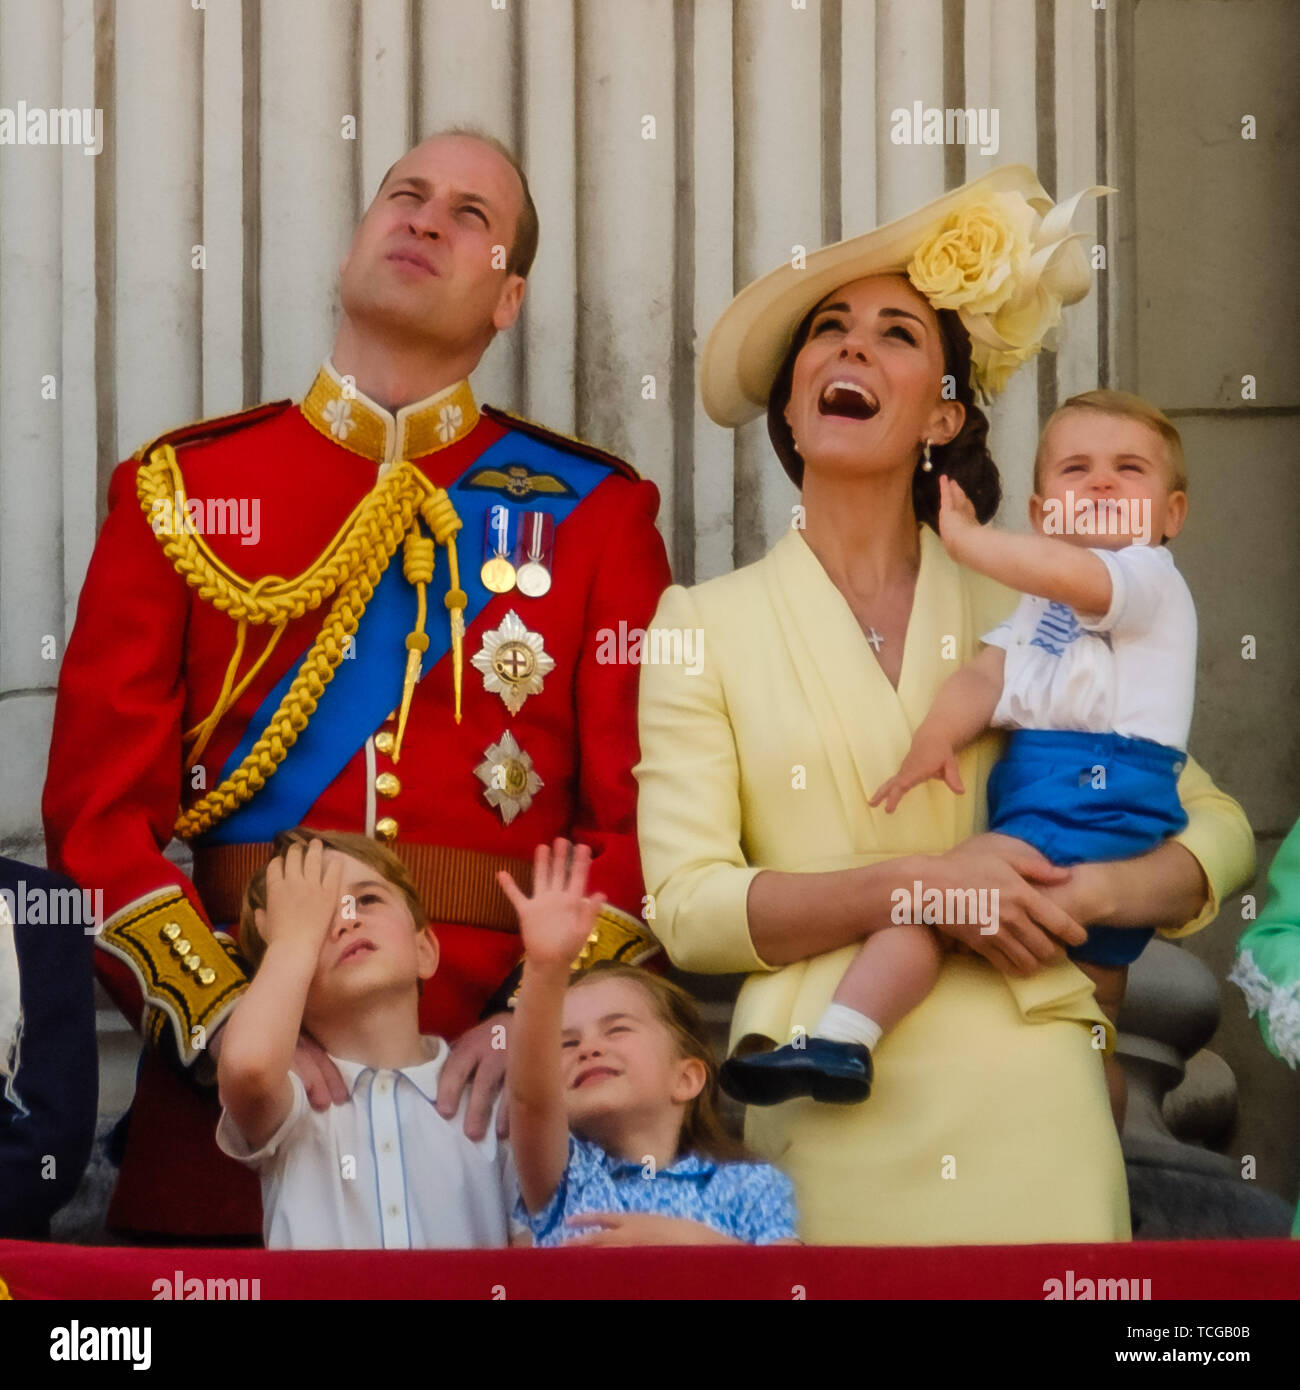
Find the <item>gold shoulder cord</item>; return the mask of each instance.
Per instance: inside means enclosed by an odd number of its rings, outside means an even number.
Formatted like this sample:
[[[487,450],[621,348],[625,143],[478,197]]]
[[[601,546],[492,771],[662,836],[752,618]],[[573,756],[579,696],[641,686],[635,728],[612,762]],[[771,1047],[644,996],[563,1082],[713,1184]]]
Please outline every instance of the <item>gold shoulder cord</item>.
[[[376,585],[405,537],[404,574],[417,590],[418,614],[414,631],[406,639],[408,658],[396,741],[399,746],[428,638],[424,632],[427,585],[433,577],[435,543],[447,547],[451,584],[444,600],[450,616],[456,720],[460,722],[465,594],[460,587],[454,536],[462,524],[445,490],[433,486],[418,469],[403,460],[360,502],[315,562],[292,581],[271,575],[248,584],[221,562],[200,536],[186,525],[184,481],[171,445],[155,448],[137,472],[137,496],[147,519],[153,524],[157,502],[172,510],[173,525],[159,535],[165,553],[190,587],[237,623],[236,642],[217,701],[209,715],[184,735],[190,767],[196,764],[223,715],[240,697],[268,659],[288,624],[336,595],[321,629],[267,728],[232,774],[176,819],[174,830],[184,840],[206,832],[251,798],[274,773],[309,720],[350,643]],[[268,625],[274,630],[262,652],[237,686],[234,682],[250,625]],[[432,531],[433,541],[419,534],[420,520]]]

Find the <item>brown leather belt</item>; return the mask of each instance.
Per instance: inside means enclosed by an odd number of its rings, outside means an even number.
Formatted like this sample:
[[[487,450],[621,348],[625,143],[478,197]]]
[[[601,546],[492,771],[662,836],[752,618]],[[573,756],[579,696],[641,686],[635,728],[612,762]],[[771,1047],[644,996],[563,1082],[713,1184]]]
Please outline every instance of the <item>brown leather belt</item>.
[[[406,867],[423,900],[431,923],[457,923],[512,933],[518,930],[517,915],[496,880],[497,870],[506,869],[525,892],[531,893],[532,861],[440,845],[400,842],[391,847]],[[250,843],[194,848],[193,883],[213,924],[238,923],[245,886],[254,873],[269,862],[274,851],[271,843]]]

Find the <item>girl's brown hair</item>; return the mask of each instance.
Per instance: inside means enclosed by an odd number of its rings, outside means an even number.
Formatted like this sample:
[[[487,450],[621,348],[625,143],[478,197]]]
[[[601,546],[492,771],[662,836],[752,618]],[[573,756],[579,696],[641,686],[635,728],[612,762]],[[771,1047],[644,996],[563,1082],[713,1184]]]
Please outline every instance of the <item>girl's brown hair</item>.
[[[970,499],[981,524],[995,516],[1001,499],[1000,474],[987,446],[988,420],[977,402],[971,382],[971,345],[969,333],[954,310],[940,309],[936,311],[944,360],[944,374],[953,382],[953,398],[962,404],[966,413],[960,431],[948,444],[931,446],[932,471],[926,472],[919,465],[913,472],[912,497],[915,518],[938,532],[939,478],[942,473],[956,480]],[[817,306],[813,307],[800,323],[770,391],[767,410],[768,435],[787,474],[798,487],[802,488],[804,462],[794,447],[794,438],[784,414],[791,393],[795,360],[806,343]]]
[[[313,840],[320,840],[326,849],[331,849],[365,863],[398,890],[412,916],[415,930],[422,930],[428,923],[427,913],[418,892],[401,860],[381,843],[362,834],[347,832],[314,830],[304,826],[278,833],[274,842],[272,859],[284,859],[292,845],[308,845]],[[256,927],[255,912],[266,907],[266,881],[268,864],[255,873],[246,887],[241,910],[238,947],[254,972],[259,967],[267,945]]]
[[[705,1082],[698,1095],[688,1103],[679,1141],[679,1155],[694,1153],[719,1161],[752,1161],[753,1156],[745,1146],[727,1131],[719,1114],[720,1096],[717,1061],[708,1039],[705,1026],[695,1002],[687,992],[669,980],[637,967],[609,961],[600,962],[570,981],[570,989],[611,979],[627,980],[640,988],[650,1001],[656,1015],[672,1035],[681,1056],[700,1060],[706,1069]]]

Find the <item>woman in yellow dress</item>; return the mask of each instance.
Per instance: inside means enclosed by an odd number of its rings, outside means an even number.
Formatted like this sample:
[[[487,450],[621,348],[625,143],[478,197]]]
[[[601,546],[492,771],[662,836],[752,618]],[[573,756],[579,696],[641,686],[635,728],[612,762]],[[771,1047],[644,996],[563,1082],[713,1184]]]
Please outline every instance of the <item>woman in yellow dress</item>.
[[[1114,1038],[1087,979],[1063,954],[1088,923],[1148,924],[1173,937],[1200,929],[1253,869],[1253,838],[1242,811],[1189,759],[1178,788],[1190,821],[1184,833],[1136,860],[1057,871],[1024,843],[985,833],[985,783],[1002,745],[992,733],[960,755],[963,796],[934,781],[917,788],[891,816],[867,800],[900,763],[940,684],[1012,608],[1018,597],[953,563],[936,534],[939,473],[955,476],[987,521],[1001,495],[973,388],[991,396],[1089,283],[1087,262],[1068,230],[1077,198],[1055,209],[1029,168],[1009,165],[893,224],[813,254],[804,268],[782,267],[744,290],[718,321],[704,352],[701,387],[707,411],[733,427],[766,410],[775,450],[801,492],[791,529],[758,563],[694,587],[666,591],[654,627],[702,634],[703,663],[642,667],[638,826],[654,928],[676,966],[699,973],[747,973],[733,1019],[732,1044],[810,1034],[864,935],[889,928],[895,889],[998,890],[998,931],[982,936],[978,922],[939,924],[951,942],[936,989],[877,1045],[871,1099],[851,1107],[796,1101],[747,1113],[746,1140],[794,1179],[805,1241],[833,1244],[946,1244],[1124,1240],[1130,1231],[1123,1160],[1108,1104],[1101,1057]]]

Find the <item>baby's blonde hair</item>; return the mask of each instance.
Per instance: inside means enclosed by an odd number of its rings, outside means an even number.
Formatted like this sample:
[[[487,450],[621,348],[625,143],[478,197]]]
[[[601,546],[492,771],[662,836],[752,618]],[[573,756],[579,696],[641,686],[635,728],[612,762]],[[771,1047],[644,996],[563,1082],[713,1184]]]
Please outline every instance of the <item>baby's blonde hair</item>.
[[[1040,436],[1034,466],[1034,491],[1041,492],[1041,475],[1046,441],[1054,424],[1070,410],[1089,410],[1105,415],[1133,420],[1150,427],[1164,442],[1171,475],[1170,491],[1187,491],[1188,483],[1185,455],[1179,431],[1159,408],[1132,393],[1107,389],[1097,389],[1070,397],[1053,412]]]

